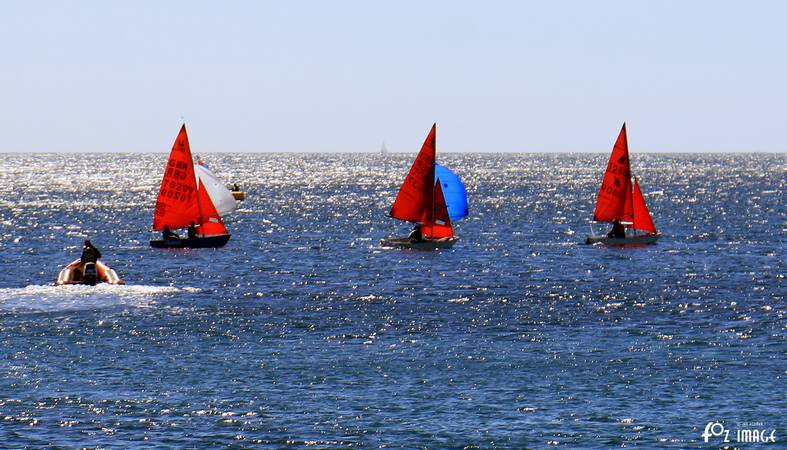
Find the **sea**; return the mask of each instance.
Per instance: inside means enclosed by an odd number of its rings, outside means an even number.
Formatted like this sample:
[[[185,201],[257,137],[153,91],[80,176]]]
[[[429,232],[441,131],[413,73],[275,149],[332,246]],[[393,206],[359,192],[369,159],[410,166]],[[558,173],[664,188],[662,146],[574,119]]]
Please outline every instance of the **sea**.
[[[470,215],[454,224],[459,240],[451,250],[421,251],[382,248],[381,238],[407,235],[411,225],[386,216],[416,153],[372,154],[200,154],[222,181],[239,184],[248,197],[224,220],[233,237],[223,249],[151,249],[153,209],[167,153],[97,153],[3,154],[0,164],[0,448],[458,448],[783,448],[787,439],[787,367],[785,261],[787,254],[787,156],[783,154],[632,154],[632,164],[661,237],[656,245],[625,249],[584,245],[608,154],[439,153],[438,160],[462,178],[468,190]],[[127,284],[120,286],[53,286],[59,270],[77,257],[88,237]],[[595,233],[607,232],[607,224],[595,224]]]

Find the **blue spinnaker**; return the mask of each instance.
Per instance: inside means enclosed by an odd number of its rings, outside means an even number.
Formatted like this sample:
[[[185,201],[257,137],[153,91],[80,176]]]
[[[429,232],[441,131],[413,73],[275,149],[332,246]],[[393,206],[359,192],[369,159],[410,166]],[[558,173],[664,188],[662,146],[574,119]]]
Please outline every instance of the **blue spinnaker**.
[[[453,221],[459,219],[468,215],[468,210],[467,195],[465,187],[457,175],[456,175],[447,168],[437,163],[435,165],[435,178],[440,180],[441,186],[447,207],[450,219]]]

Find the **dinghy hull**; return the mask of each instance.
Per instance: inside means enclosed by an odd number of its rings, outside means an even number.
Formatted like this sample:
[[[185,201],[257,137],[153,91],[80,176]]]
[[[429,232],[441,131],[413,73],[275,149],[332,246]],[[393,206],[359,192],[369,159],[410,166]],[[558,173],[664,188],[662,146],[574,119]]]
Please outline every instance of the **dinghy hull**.
[[[246,197],[245,192],[241,191],[232,191],[232,194],[235,200],[240,201],[246,200],[245,199]]]
[[[77,259],[68,265],[60,271],[55,282],[56,285],[69,285],[76,284],[93,285],[99,283],[104,283],[116,285],[125,284],[123,280],[119,277],[115,271],[105,264],[100,261],[95,262],[96,275],[95,282],[91,282],[84,277],[84,269],[81,260]]]
[[[661,234],[644,234],[642,235],[628,236],[624,238],[613,238],[606,236],[588,236],[585,243],[590,245],[595,244],[601,244],[611,246],[647,245],[655,243],[659,238]]]
[[[152,240],[150,242],[150,246],[154,248],[212,248],[223,247],[229,240],[231,236],[229,233],[224,235],[220,235],[194,238],[175,238]]]
[[[413,242],[408,238],[389,238],[381,240],[381,245],[388,247],[403,248],[418,250],[431,250],[448,248],[452,248],[454,244],[458,239],[457,237],[453,236],[454,237],[439,239],[426,239],[422,241]]]

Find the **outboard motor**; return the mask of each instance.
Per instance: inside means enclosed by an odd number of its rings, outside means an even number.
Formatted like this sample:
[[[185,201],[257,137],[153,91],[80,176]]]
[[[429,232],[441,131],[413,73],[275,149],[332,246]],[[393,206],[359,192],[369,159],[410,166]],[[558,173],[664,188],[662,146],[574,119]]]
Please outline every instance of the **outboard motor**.
[[[84,284],[93,286],[97,284],[98,280],[98,276],[96,266],[96,264],[92,262],[88,262],[84,264],[83,271],[83,282]]]

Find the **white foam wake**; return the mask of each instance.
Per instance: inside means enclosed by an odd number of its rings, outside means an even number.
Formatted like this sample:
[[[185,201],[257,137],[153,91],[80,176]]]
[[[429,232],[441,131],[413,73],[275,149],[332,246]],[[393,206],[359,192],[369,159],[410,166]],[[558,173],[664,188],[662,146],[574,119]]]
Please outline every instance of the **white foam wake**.
[[[0,312],[50,311],[96,309],[122,305],[137,307],[150,307],[157,296],[181,292],[185,289],[165,286],[125,285],[112,285],[100,284],[95,286],[75,285],[56,286],[52,285],[32,285],[21,288],[0,288]]]

